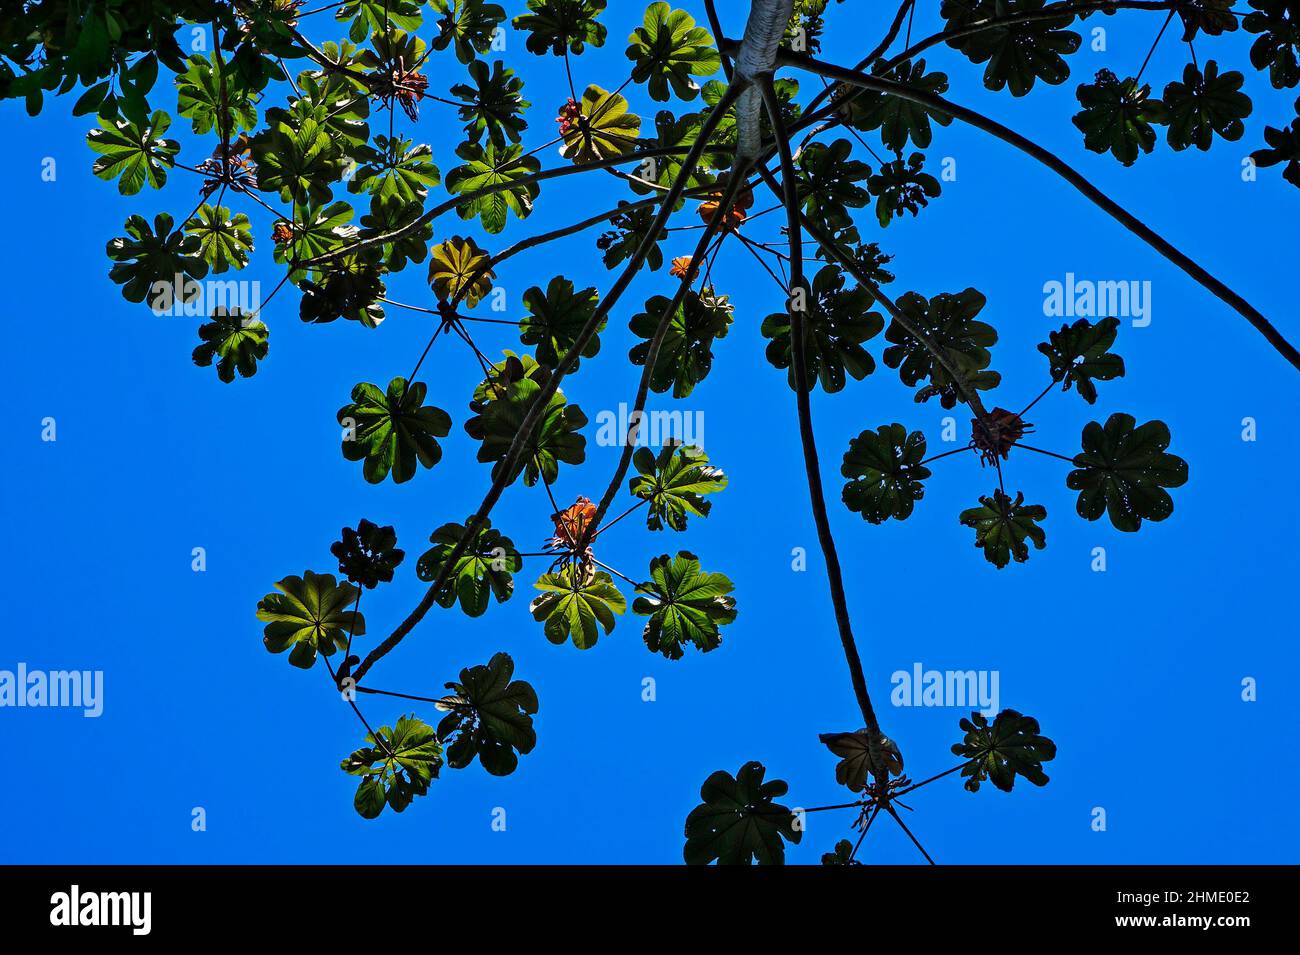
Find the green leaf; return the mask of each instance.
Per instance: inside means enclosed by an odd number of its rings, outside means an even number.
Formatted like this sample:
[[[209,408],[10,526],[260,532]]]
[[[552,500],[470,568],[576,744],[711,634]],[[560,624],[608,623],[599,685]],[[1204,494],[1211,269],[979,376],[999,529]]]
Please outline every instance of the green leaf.
[[[251,91],[235,71],[227,69],[224,75],[222,61],[213,54],[208,57],[193,55],[188,59],[185,72],[176,77],[178,113],[183,117],[191,119],[193,132],[200,135],[209,133],[215,128],[220,138],[232,138],[240,130],[251,131],[256,128],[258,113],[251,96]]]
[[[948,41],[948,45],[960,51],[976,64],[988,62],[984,74],[984,86],[996,92],[1009,87],[1012,96],[1025,96],[1039,78],[1050,85],[1059,85],[1069,77],[1069,68],[1062,56],[1076,52],[1081,44],[1080,34],[1064,29],[1073,23],[1073,15],[1066,13],[1058,17],[1050,17],[1007,24]],[[976,25],[986,20],[1021,14],[1033,14],[1048,8],[1045,0],[943,0],[939,14],[948,22],[948,30],[956,30]]]
[[[522,570],[523,562],[510,539],[491,527],[490,520],[484,519],[483,526],[457,560],[448,578],[448,583],[435,597],[442,607],[449,608],[459,602],[462,611],[469,617],[480,617],[488,608],[490,595],[500,604],[513,595],[513,574]],[[446,523],[430,534],[430,540],[434,545],[419,558],[416,569],[418,578],[429,583],[436,580],[454,549],[466,535],[471,518],[467,518],[466,524]]]
[[[243,377],[251,377],[257,372],[257,362],[267,357],[269,330],[263,322],[243,313],[240,308],[219,307],[212,312],[211,320],[199,327],[200,345],[194,349],[192,356],[195,365],[208,368],[217,357],[217,372],[220,380],[227,383],[233,382],[236,371]]]
[[[1203,73],[1194,64],[1185,66],[1182,82],[1171,82],[1164,90],[1164,105],[1167,111],[1167,141],[1175,151],[1194,146],[1203,151],[1209,150],[1215,134],[1228,141],[1236,141],[1242,138],[1245,128],[1242,120],[1250,115],[1252,107],[1251,99],[1240,91],[1245,78],[1240,72],[1232,71],[1220,74],[1215,60],[1208,60]]]
[[[860,514],[870,523],[879,524],[890,518],[905,520],[913,513],[914,503],[924,497],[923,481],[931,475],[930,469],[922,465],[927,447],[924,435],[918,431],[908,433],[902,424],[881,425],[876,431],[864,430],[858,437],[851,439],[848,451],[844,455],[841,472],[844,477],[852,479],[843,486],[842,499],[849,509]]]
[[[701,294],[690,289],[674,312],[665,332],[650,381],[650,388],[658,394],[671,389],[674,398],[687,397],[712,368],[712,342],[726,336],[732,323],[733,307],[726,296],[715,296],[710,288]],[[628,353],[633,365],[644,366],[649,356],[651,343],[658,325],[673,302],[665,296],[653,296],[645,302],[645,310],[633,316],[629,323],[630,330],[645,341],[637,343]]]
[[[383,198],[395,196],[406,202],[423,204],[430,188],[436,187],[441,181],[440,171],[432,161],[432,148],[427,144],[412,145],[412,141],[400,136],[392,138],[380,134],[375,139],[375,147],[366,163],[359,166],[348,188],[353,193],[363,192]]]
[[[656,206],[639,206],[615,216],[610,220],[614,230],[603,233],[598,239],[597,246],[603,253],[603,263],[608,270],[614,268],[632,256],[652,227],[656,214]],[[663,264],[663,255],[659,245],[667,236],[666,228],[661,228],[650,247],[645,262],[651,271],[657,271]],[[618,204],[619,209],[632,205],[621,199]]]
[[[836,781],[856,793],[861,792],[867,787],[868,779],[872,771],[871,734],[864,728],[855,732],[819,734],[819,740],[835,755],[842,759],[836,766]],[[894,741],[882,735],[877,739],[877,747],[884,764],[883,769],[888,775],[901,776],[905,764],[898,747]]]
[[[647,158],[638,165],[629,184],[635,193],[663,195],[662,190],[653,188],[649,183],[655,183],[664,188],[670,187],[682,173],[684,156],[696,142],[703,122],[703,114],[697,113],[677,117],[667,110],[659,110],[655,117],[656,137],[642,139],[638,145],[644,151],[655,149],[672,149],[679,153]],[[686,188],[693,189],[712,184],[715,180],[709,169],[724,168],[730,164],[730,153],[706,152],[699,163],[686,175]],[[651,207],[637,211],[638,215],[646,212],[652,219],[657,209]],[[674,208],[679,210],[687,201],[683,197]],[[648,231],[648,218],[641,232]]]
[[[847,210],[864,208],[871,200],[871,194],[857,183],[869,181],[871,170],[867,164],[850,159],[851,143],[845,139],[837,139],[831,144],[811,143],[802,152],[798,160],[799,190],[804,212],[828,231],[834,232],[852,226],[852,214]]]
[[[368,589],[374,589],[380,582],[392,582],[396,567],[401,564],[405,556],[405,551],[396,547],[396,532],[393,526],[380,526],[363,518],[355,529],[348,527],[342,528],[340,540],[331,545],[331,554],[339,560],[339,572],[346,576],[349,581]]]
[[[467,64],[473,62],[478,54],[488,53],[499,25],[506,19],[505,11],[499,4],[482,2],[482,0],[427,0],[430,6],[443,17],[437,23],[439,34],[431,39],[431,46],[437,50],[442,50],[453,44],[458,61]]]
[[[1094,324],[1086,319],[1063,325],[1060,330],[1049,333],[1049,341],[1038,344],[1038,350],[1049,359],[1051,375],[1054,381],[1065,382],[1062,390],[1069,391],[1072,384],[1077,384],[1079,395],[1090,404],[1094,404],[1098,396],[1094,380],[1106,381],[1124,376],[1125,369],[1122,356],[1108,352],[1115,340],[1120,323],[1117,318],[1107,317]]]
[[[1080,492],[1077,503],[1078,514],[1088,520],[1097,520],[1105,512],[1116,529],[1127,532],[1139,530],[1143,519],[1160,522],[1170,516],[1174,507],[1172,499],[1164,489],[1180,487],[1188,481],[1187,461],[1166,451],[1171,439],[1168,428],[1162,421],[1154,420],[1138,426],[1131,415],[1116,412],[1109,417],[1104,427],[1095,421],[1085,426],[1082,437],[1083,451],[1072,459],[1076,469],[1067,474],[1066,483],[1069,488]]]
[[[438,708],[449,712],[438,724],[438,736],[446,744],[447,765],[456,770],[468,766],[477,754],[483,768],[494,776],[510,775],[517,767],[519,754],[529,754],[537,743],[532,718],[540,707],[533,687],[526,681],[511,681],[515,663],[507,653],[497,652],[487,664],[462,669],[459,683],[447,683],[445,687],[454,693],[438,703]]]
[[[389,272],[402,271],[409,262],[420,263],[424,261],[433,232],[432,222],[417,224],[422,215],[422,207],[395,195],[387,197],[375,196],[371,199],[370,212],[359,220],[362,227],[360,238],[370,240],[379,236],[402,232],[399,238],[378,245],[378,258]]]
[[[500,149],[490,141],[485,146],[466,141],[457,147],[456,154],[466,162],[451,170],[446,177],[446,189],[454,195],[468,194],[504,184],[506,188],[465,201],[456,207],[461,219],[479,218],[484,229],[490,234],[498,234],[506,227],[509,211],[522,220],[532,212],[533,201],[540,191],[537,183],[521,181],[540,170],[540,162],[534,157],[525,154],[521,145],[513,145]]]
[[[1151,153],[1156,141],[1156,133],[1151,124],[1165,122],[1164,106],[1159,99],[1149,99],[1150,87],[1131,78],[1120,81],[1109,69],[1101,69],[1096,75],[1094,84],[1080,84],[1076,95],[1083,109],[1071,119],[1075,126],[1084,133],[1084,145],[1088,150],[1099,153],[1109,152],[1126,167],[1132,165],[1141,152]]]
[[[986,303],[986,297],[974,288],[968,288],[959,293],[942,293],[928,300],[915,292],[909,292],[897,298],[897,307],[910,319],[912,324],[947,360],[966,387],[972,390],[985,390],[995,387],[1000,381],[1000,374],[986,369],[991,359],[988,349],[997,342],[997,332],[990,325],[975,319]],[[893,319],[885,333],[886,340],[892,344],[883,351],[883,360],[887,366],[898,369],[903,385],[914,386],[926,379],[930,383],[917,392],[916,399],[920,403],[938,395],[943,408],[953,408],[960,397],[956,378],[935,360],[931,350]]]
[[[507,358],[490,368],[490,377],[479,385],[470,404],[475,415],[465,423],[465,430],[473,438],[482,442],[477,458],[481,463],[496,462],[492,474],[496,478],[527,413],[550,378],[550,372],[529,356],[517,357],[507,350]],[[585,461],[586,438],[578,432],[589,420],[578,406],[569,404],[558,388],[547,403],[520,458],[508,479],[511,484],[522,472],[526,486],[534,486],[540,476],[548,485],[556,482],[559,462],[576,465]]]
[[[346,429],[342,447],[344,458],[350,461],[364,460],[363,475],[369,483],[380,483],[391,473],[396,483],[404,483],[415,475],[418,464],[431,469],[442,457],[441,447],[435,439],[448,436],[451,426],[451,418],[439,408],[422,404],[428,387],[420,381],[409,386],[405,378],[397,377],[390,382],[386,393],[373,384],[360,383],[352,391],[352,403],[344,406],[337,413],[338,422]]]
[[[637,597],[633,604],[635,614],[650,617],[642,634],[647,647],[671,660],[682,659],[685,645],[692,644],[703,653],[718,648],[722,639],[719,628],[736,620],[735,599],[730,594],[735,585],[723,574],[702,572],[698,558],[692,553],[680,550],[674,559],[665,554],[652,559],[650,565],[651,581],[638,585],[637,593],[645,595]]]
[[[853,127],[863,131],[880,130],[882,142],[891,152],[900,153],[906,148],[909,139],[918,150],[930,147],[932,139],[931,120],[944,127],[952,122],[952,116],[899,96],[864,92],[848,103]],[[910,60],[904,60],[882,77],[911,89],[937,96],[948,90],[948,77],[944,72],[925,73],[925,59],[920,59],[913,65]]]
[[[160,188],[167,182],[167,171],[181,147],[176,140],[162,138],[170,126],[171,120],[167,113],[160,110],[154,112],[146,124],[97,117],[100,128],[91,130],[87,135],[87,145],[100,155],[93,164],[94,175],[105,180],[118,179],[118,190],[121,195],[135,195],[147,184],[153,188]]]
[[[1300,81],[1300,6],[1293,0],[1248,0],[1249,5],[1255,9],[1243,18],[1242,25],[1246,31],[1259,35],[1251,46],[1250,59],[1253,66],[1260,71],[1268,66],[1271,84],[1278,89],[1295,87]]]
[[[845,277],[838,267],[829,265],[819,270],[813,280],[809,294],[802,288],[796,288],[792,307],[804,306],[804,349],[807,378],[810,388],[819,382],[826,393],[836,393],[844,388],[849,377],[860,381],[875,370],[875,361],[863,345],[884,328],[884,320],[878,313],[869,310],[875,301],[867,290],[858,286],[844,289]],[[788,369],[787,378],[792,390],[797,387],[793,358],[792,317],[788,311],[770,314],[760,326],[761,335],[771,340],[766,349],[767,360],[777,369]]]
[[[876,209],[878,221],[882,227],[887,227],[893,218],[901,218],[905,211],[916,217],[920,210],[928,205],[929,199],[940,195],[941,188],[937,179],[923,171],[924,157],[919,153],[913,153],[905,162],[901,157],[882,166],[879,173],[868,178],[868,191],[877,198]]]
[[[342,179],[344,164],[341,148],[331,135],[327,123],[328,112],[324,106],[310,107],[305,100],[300,100],[292,113],[276,108],[267,111],[267,126],[249,141],[252,157],[257,164],[258,186],[264,191],[277,193],[282,202],[324,204],[332,197],[331,184]]]
[[[198,253],[211,268],[211,273],[220,274],[231,268],[238,270],[246,267],[254,244],[248,216],[241,212],[231,217],[230,210],[223,206],[216,208],[204,202],[184,227],[187,234],[199,237]]]
[[[963,768],[961,775],[968,778],[964,788],[974,793],[986,779],[999,789],[1008,792],[1012,790],[1017,774],[1039,787],[1046,785],[1050,778],[1042,771],[1041,763],[1055,759],[1056,747],[1052,740],[1041,735],[1038,720],[1006,708],[998,714],[992,724],[979,712],[972,712],[970,720],[963,718],[959,724],[965,735],[963,741],[951,747],[953,754],[972,761]]]
[[[638,474],[629,481],[630,493],[649,502],[646,524],[650,531],[661,531],[665,524],[679,532],[686,530],[688,514],[707,518],[712,506],[702,495],[719,492],[728,486],[728,478],[720,468],[710,465],[708,455],[700,448],[670,440],[664,444],[657,456],[650,448],[638,448],[633,457],[633,464]]]
[[[1232,10],[1234,0],[1186,0],[1178,9],[1178,13],[1184,24],[1183,42],[1191,42],[1199,31],[1211,36],[1217,36],[1223,33],[1236,31],[1238,27],[1236,16]]]
[[[341,762],[340,768],[351,775],[363,777],[354,799],[354,807],[361,816],[368,819],[378,817],[386,804],[396,812],[402,812],[416,796],[426,795],[431,780],[437,777],[442,763],[442,748],[431,727],[413,715],[399,718],[394,729],[384,726],[374,733],[366,736],[367,745],[357,750]]]
[[[573,54],[582,54],[587,43],[597,48],[603,45],[608,30],[596,18],[606,8],[606,0],[527,0],[528,13],[516,16],[512,22],[515,29],[530,32],[525,46],[532,54],[543,55],[550,52],[557,56],[565,56],[565,47]]]
[[[607,635],[614,628],[614,614],[623,614],[626,609],[626,600],[614,584],[610,574],[585,568],[578,562],[566,562],[559,571],[543,574],[534,585],[542,593],[531,602],[530,611],[537,622],[545,621],[544,632],[548,640],[557,645],[570,640],[581,651],[596,645],[602,627]]]
[[[491,256],[479,247],[473,239],[454,236],[432,249],[429,270],[429,283],[440,302],[449,302],[461,298],[468,307],[472,308],[491,292],[495,275],[491,268]]]
[[[621,94],[607,91],[596,85],[591,85],[584,91],[580,105],[570,100],[560,115],[560,131],[564,144],[561,148],[561,155],[578,163],[587,163],[626,154],[634,148],[640,133],[641,121],[638,115],[628,112],[628,102]]]
[[[466,123],[465,130],[470,141],[477,143],[485,132],[489,141],[499,149],[504,148],[507,140],[518,144],[522,132],[529,126],[521,115],[531,104],[522,98],[523,80],[498,60],[490,69],[486,62],[476,60],[468,65],[470,75],[475,85],[457,84],[450,89],[451,95],[467,103],[459,109],[459,117]]]
[[[531,287],[524,294],[524,304],[530,313],[520,321],[520,337],[523,345],[536,345],[536,358],[539,363],[551,369],[558,367],[561,359],[576,342],[581,331],[596,310],[599,299],[598,291],[592,286],[575,292],[574,283],[561,275],[550,280],[545,292],[538,286]],[[599,352],[600,343],[598,334],[592,336],[580,353],[581,357],[593,357]],[[569,375],[577,371],[581,360],[576,358],[569,370]],[[596,332],[604,329],[606,322],[602,319]]]
[[[356,210],[344,200],[325,205],[306,204],[297,207],[297,220],[291,224],[284,220],[280,220],[288,231],[276,245],[273,254],[274,262],[288,265],[297,260],[307,259],[338,250],[354,242],[359,231],[356,226],[350,224]],[[330,269],[330,264],[298,269],[291,272],[291,280],[297,283],[308,279],[321,280]]]
[[[361,43],[373,34],[384,35],[391,27],[410,32],[416,29],[422,24],[421,4],[415,0],[348,0],[335,11],[336,20],[343,22],[352,21],[349,31],[350,40]]]
[[[292,648],[288,660],[291,665],[305,669],[313,667],[319,651],[327,656],[346,648],[350,636],[360,636],[366,633],[363,614],[352,610],[360,590],[349,583],[337,583],[333,575],[305,571],[302,577],[291,575],[274,584],[277,593],[266,594],[258,604],[256,618],[266,623],[263,641],[268,651],[277,654]]]
[[[1036,524],[1047,516],[1046,509],[1040,505],[1024,504],[1024,494],[1018,491],[1014,500],[998,488],[990,496],[980,496],[980,507],[964,510],[960,515],[960,522],[976,531],[975,546],[983,550],[986,559],[1001,570],[1013,559],[1017,562],[1025,562],[1029,556],[1028,540],[1039,550],[1046,546],[1045,532]]]
[[[694,19],[686,11],[672,9],[667,2],[653,2],[646,10],[642,26],[636,28],[630,36],[626,56],[635,63],[632,73],[633,83],[648,83],[648,92],[653,100],[668,102],[673,95],[684,101],[692,100],[699,94],[700,88],[691,77],[713,75],[720,69],[721,61],[712,37],[707,30],[697,26]]]
[[[693,809],[686,819],[684,857],[689,865],[706,865],[715,860],[724,865],[784,864],[784,840],[796,844],[800,843],[803,832],[790,808],[773,801],[788,792],[788,785],[782,780],[764,781],[765,767],[755,760],[742,765],[735,776],[720,770],[710,775],[701,788],[702,804]]]
[[[129,302],[142,302],[152,293],[150,304],[159,312],[168,310],[178,297],[182,301],[191,301],[201,291],[197,283],[184,283],[184,275],[199,279],[206,276],[208,267],[200,255],[200,239],[194,235],[187,235],[180,229],[173,231],[173,221],[170,215],[160,212],[155,218],[152,228],[146,219],[138,215],[129,216],[125,225],[127,236],[114,238],[107,243],[106,252],[113,264],[108,274],[112,281],[123,286],[122,293]],[[182,276],[182,288],[175,288],[177,274]]]
[[[1266,125],[1264,132],[1264,138],[1269,148],[1257,150],[1250,154],[1251,158],[1261,169],[1284,163],[1283,178],[1300,189],[1300,119],[1295,119],[1290,126],[1281,129]],[[1300,113],[1300,100],[1297,100],[1296,109]]]
[[[386,294],[382,267],[356,254],[352,253],[330,261],[319,273],[314,270],[308,274],[320,275],[317,280],[300,282],[299,287],[304,293],[300,303],[300,319],[308,323],[328,323],[340,318],[356,321],[369,328],[375,328],[384,321],[384,311],[380,301]]]
[[[836,843],[833,851],[822,855],[822,865],[862,865],[857,860],[852,858],[854,847],[853,843],[846,839],[841,839]]]

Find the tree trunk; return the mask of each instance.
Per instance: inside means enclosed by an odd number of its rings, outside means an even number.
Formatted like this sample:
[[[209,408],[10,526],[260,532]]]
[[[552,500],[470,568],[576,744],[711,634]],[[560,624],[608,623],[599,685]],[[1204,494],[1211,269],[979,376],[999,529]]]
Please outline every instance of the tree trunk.
[[[760,88],[753,82],[758,75],[774,72],[779,44],[792,15],[794,0],[753,0],[742,42],[735,59],[735,81],[745,86],[737,103],[738,151],[737,158],[754,159],[761,152],[761,129],[762,97]]]

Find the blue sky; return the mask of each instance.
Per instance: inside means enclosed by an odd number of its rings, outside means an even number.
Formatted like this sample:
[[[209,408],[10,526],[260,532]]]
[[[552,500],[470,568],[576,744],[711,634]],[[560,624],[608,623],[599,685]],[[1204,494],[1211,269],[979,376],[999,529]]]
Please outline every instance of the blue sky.
[[[362,600],[371,636],[387,634],[423,594],[413,568],[431,530],[473,512],[490,480],[462,426],[479,370],[467,348],[440,339],[420,375],[454,422],[441,464],[404,485],[371,486],[339,452],[335,415],[355,383],[406,375],[431,333],[430,317],[392,308],[381,328],[301,325],[292,291],[267,308],[272,350],[255,377],[226,385],[191,363],[195,319],[158,317],[124,300],[108,278],[104,246],[131,213],[185,215],[198,200],[194,176],[176,170],[164,191],[125,198],[91,174],[86,128],[65,97],[34,120],[6,102],[0,172],[9,184],[5,372],[11,383],[3,502],[12,608],[0,668],[103,670],[104,715],[57,709],[0,709],[0,734],[19,767],[0,794],[0,862],[680,862],[683,823],[707,774],[755,759],[792,786],[787,805],[810,807],[845,801],[817,734],[860,725],[829,603],[799,456],[793,394],[763,356],[762,317],[782,307],[781,292],[738,245],[719,258],[714,283],[737,305],[731,334],[716,345],[714,371],[684,402],[653,401],[704,415],[706,451],[731,477],[712,514],[678,537],[628,520],[598,544],[601,560],[641,577],[651,556],[687,548],[735,581],[739,615],[716,652],[672,662],[649,653],[630,614],[591,651],[549,644],[526,610],[537,560],[517,578],[517,597],[477,620],[437,610],[374,671],[374,685],[424,695],[503,649],[539,693],[538,745],[510,778],[450,769],[408,812],[365,822],[351,808],[355,782],[337,767],[364,734],[321,670],[300,672],[264,650],[254,607],[275,580],[307,569],[335,572],[328,545],[363,516],[395,527],[408,557],[395,580]],[[1151,324],[1123,327],[1116,345],[1129,371],[1089,407],[1075,393],[1049,395],[1030,415],[1038,445],[1073,455],[1084,423],[1121,411],[1166,421],[1191,472],[1170,519],[1131,536],[1076,517],[1064,462],[1013,452],[1007,482],[1047,508],[1048,548],[999,573],[984,561],[956,516],[996,483],[972,456],[940,461],[911,520],[872,527],[839,504],[839,458],[860,430],[899,420],[942,450],[943,408],[917,404],[888,368],[812,403],[834,525],[870,690],[915,779],[949,768],[962,708],[891,706],[891,673],[913,669],[997,671],[1001,704],[1035,715],[1059,747],[1048,787],[967,793],[951,778],[916,793],[909,823],[939,862],[1295,862],[1295,627],[1286,609],[1296,570],[1297,374],[1239,317],[1040,165],[975,130],[937,129],[928,164],[954,158],[958,176],[918,218],[862,231],[895,256],[893,294],[981,289],[1000,338],[992,357],[1004,383],[988,403],[1019,409],[1045,385],[1046,362],[1034,346],[1061,322],[1043,315],[1043,283],[1066,277],[1151,282]],[[1293,95],[1248,72],[1248,37],[1199,39],[1196,55],[1246,72],[1254,107],[1243,141],[1175,154],[1162,144],[1130,168],[1082,150],[1073,89],[1103,67],[1131,76],[1161,25],[1160,14],[1128,13],[1084,22],[1107,29],[1106,51],[1074,54],[1070,82],[1017,99],[982,89],[981,68],[944,48],[926,57],[951,77],[951,99],[986,111],[1061,155],[1297,338],[1292,277],[1300,194],[1272,169],[1243,182],[1241,159],[1294,116]],[[614,311],[599,353],[563,389],[590,417],[632,400],[637,380],[627,322],[649,296],[671,291],[666,271],[641,275]],[[492,239],[451,217],[438,221],[434,239],[473,233],[489,250],[608,208],[627,192],[612,176],[544,183],[534,216]],[[516,318],[524,290],[559,273],[605,290],[611,282],[589,232],[514,259],[497,274]],[[526,78],[530,147],[547,141],[566,88],[561,60],[530,55],[513,33],[504,58]],[[610,41],[574,62],[577,82],[616,86],[626,75],[625,41],[643,5],[619,2],[606,12]],[[832,7],[823,57],[850,65],[885,28],[890,12]],[[536,550],[550,529],[543,490],[510,488],[492,518],[523,550]],[[596,446],[590,425],[586,466],[562,470],[556,497],[598,496],[616,464],[617,449]],[[460,128],[450,108],[427,103],[415,131],[446,175]],[[815,813],[789,861],[812,864],[850,830],[848,813]],[[1157,92],[1181,74],[1188,53],[1172,26],[1143,74]],[[259,248],[247,273],[267,293],[284,273],[270,261],[270,217],[249,204]],[[879,825],[867,841],[866,860],[917,862],[898,827]],[[431,306],[422,265],[392,279],[392,298]],[[462,81],[464,69],[447,53],[428,71],[434,93]],[[471,329],[489,355],[520,344],[506,325]],[[402,707],[363,698],[371,723],[392,723]],[[178,121],[184,163],[207,155]],[[688,253],[697,233],[680,232],[664,246],[668,256]],[[779,222],[771,215],[752,224],[752,236],[776,241]],[[745,3],[720,4],[731,33],[739,34]],[[657,106],[636,88],[632,106],[648,120]],[[915,37],[941,26],[933,12],[917,17]],[[191,548],[206,548],[207,572],[191,571]],[[40,440],[45,417],[57,419],[57,442]],[[1242,701],[1243,679],[1257,680],[1258,701]],[[809,551],[807,572],[791,570],[797,547]],[[193,808],[206,810],[207,831],[191,831]],[[1107,552],[1105,573],[1091,570],[1094,547]],[[1257,441],[1241,440],[1245,417],[1256,419]],[[42,181],[44,158],[55,159],[57,179]],[[645,678],[656,680],[656,701],[642,701]],[[313,35],[343,33],[327,21]]]

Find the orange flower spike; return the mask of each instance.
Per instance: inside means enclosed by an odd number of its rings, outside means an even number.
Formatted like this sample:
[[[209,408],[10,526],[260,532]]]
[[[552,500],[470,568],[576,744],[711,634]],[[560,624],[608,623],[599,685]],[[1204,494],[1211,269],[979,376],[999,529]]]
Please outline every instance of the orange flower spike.
[[[670,276],[678,278],[686,278],[689,274],[693,275],[696,270],[691,268],[691,265],[693,257],[688,255],[674,258],[671,263],[670,272]]]
[[[722,228],[727,231],[736,231],[747,219],[747,210],[753,205],[753,195],[751,190],[747,189],[738,195],[732,206],[726,213]],[[723,192],[720,190],[710,193],[709,198],[700,205],[699,213],[704,223],[711,223],[719,210]]]

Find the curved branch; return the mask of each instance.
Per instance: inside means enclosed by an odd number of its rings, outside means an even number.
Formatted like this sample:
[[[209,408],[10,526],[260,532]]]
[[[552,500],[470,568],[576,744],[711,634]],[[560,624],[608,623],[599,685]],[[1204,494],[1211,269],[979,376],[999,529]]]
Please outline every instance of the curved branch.
[[[879,77],[825,63],[810,57],[782,52],[779,57],[782,62],[865,89],[893,95],[951,115],[1004,141],[1037,160],[1062,177],[1086,197],[1245,318],[1293,366],[1300,370],[1300,352],[1259,312],[1242,297],[1105,194],[1071,166],[1052,153],[1018,133],[979,113],[938,96],[920,91]]]
[[[830,527],[811,417],[810,390],[807,373],[804,332],[804,307],[796,307],[794,295],[807,289],[802,273],[802,234],[796,172],[790,145],[771,80],[769,75],[761,80],[761,91],[780,154],[790,246],[790,284],[792,292],[788,305],[791,322],[792,361],[795,378],[800,435],[814,521],[825,562],[835,617],[855,693],[865,725],[872,741],[873,769],[883,785],[888,779],[887,771],[881,769],[877,753],[880,728],[869,694],[852,628],[835,541]]]

